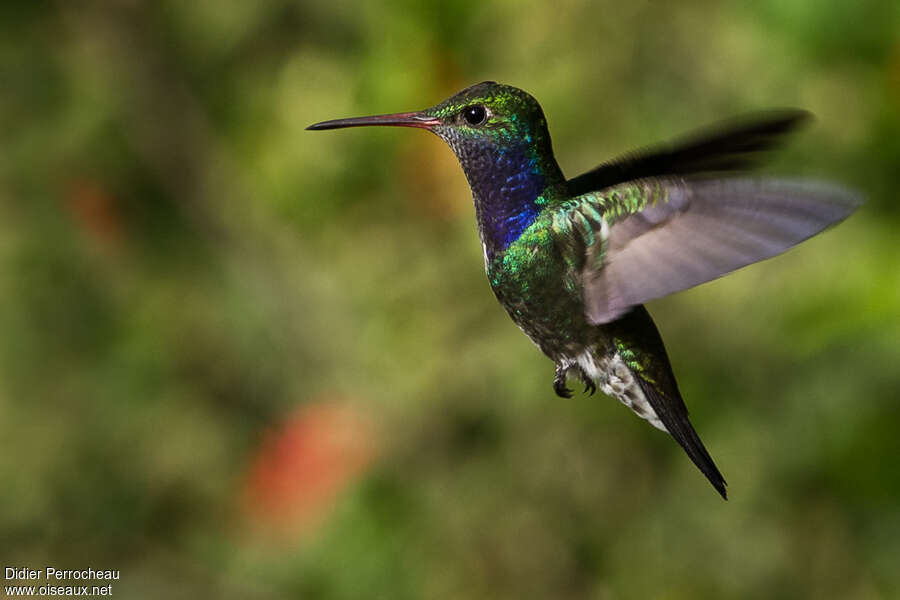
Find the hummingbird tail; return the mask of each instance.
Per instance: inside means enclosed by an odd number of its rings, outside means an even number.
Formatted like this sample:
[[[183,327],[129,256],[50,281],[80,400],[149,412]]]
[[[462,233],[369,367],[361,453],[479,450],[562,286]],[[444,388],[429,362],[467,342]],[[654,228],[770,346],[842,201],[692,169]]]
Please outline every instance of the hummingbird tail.
[[[649,403],[670,434],[681,446],[689,457],[725,500],[727,500],[726,482],[689,420],[686,409],[679,410],[676,405],[685,406],[680,398],[675,402],[665,396],[651,384],[645,381],[638,375],[637,381]]]
[[[616,398],[654,426],[670,434],[723,498],[727,499],[726,482],[689,420],[688,412],[680,393],[661,337],[649,314],[643,306],[638,306],[623,317],[601,328],[605,335],[611,339],[611,344],[604,349],[597,348],[580,356],[577,363],[586,374],[596,381],[603,392]]]

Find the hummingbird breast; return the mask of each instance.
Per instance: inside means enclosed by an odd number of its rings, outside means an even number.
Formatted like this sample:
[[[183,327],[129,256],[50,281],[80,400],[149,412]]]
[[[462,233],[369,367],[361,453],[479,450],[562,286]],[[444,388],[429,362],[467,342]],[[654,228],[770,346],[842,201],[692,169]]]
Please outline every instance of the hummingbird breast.
[[[576,357],[588,345],[596,342],[598,328],[587,321],[579,274],[573,272],[562,256],[550,231],[551,216],[544,210],[526,230],[504,250],[491,256],[486,252],[487,274],[492,288],[498,300],[513,320],[543,352],[555,361],[564,357]]]

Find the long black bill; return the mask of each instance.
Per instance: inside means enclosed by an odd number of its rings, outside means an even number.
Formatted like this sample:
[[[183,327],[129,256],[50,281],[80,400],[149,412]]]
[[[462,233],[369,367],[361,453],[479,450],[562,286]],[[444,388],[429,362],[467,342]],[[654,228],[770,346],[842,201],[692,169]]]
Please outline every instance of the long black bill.
[[[399,113],[362,117],[350,118],[324,121],[308,126],[306,130],[322,130],[353,127],[370,126],[399,126],[429,129],[434,126],[440,124],[440,119],[426,115],[420,112],[410,112],[408,113]]]

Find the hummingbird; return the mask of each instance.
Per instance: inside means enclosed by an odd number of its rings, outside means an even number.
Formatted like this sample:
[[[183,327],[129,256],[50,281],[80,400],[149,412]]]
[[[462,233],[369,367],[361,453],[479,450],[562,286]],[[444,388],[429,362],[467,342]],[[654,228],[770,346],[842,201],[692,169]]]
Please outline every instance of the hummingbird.
[[[556,161],[543,108],[529,93],[511,86],[488,81],[471,86],[426,110],[324,121],[307,127],[310,131],[365,126],[398,126],[424,129],[438,135],[454,151],[471,188],[487,277],[494,294],[515,323],[555,365],[553,389],[560,397],[572,397],[567,378],[580,380],[591,395],[599,388],[660,430],[669,433],[725,500],[726,482],[691,423],[661,337],[644,303],[713,280],[737,269],[774,256],[848,217],[861,203],[854,193],[834,185],[797,179],[758,178],[740,174],[754,167],[763,155],[810,118],[805,110],[783,110],[712,127],[665,144],[624,155],[568,180]]]

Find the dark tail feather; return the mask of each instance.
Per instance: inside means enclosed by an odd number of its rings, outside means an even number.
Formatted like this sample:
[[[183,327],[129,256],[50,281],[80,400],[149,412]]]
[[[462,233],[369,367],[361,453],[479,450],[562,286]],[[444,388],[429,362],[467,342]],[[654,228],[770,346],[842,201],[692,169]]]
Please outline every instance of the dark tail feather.
[[[675,439],[723,498],[727,500],[726,482],[688,419],[688,411],[681,396],[661,337],[652,319],[644,306],[638,306],[621,318],[605,327],[615,340],[634,350],[637,356],[644,358],[639,370],[632,369],[632,373],[650,406],[671,436]]]
[[[690,422],[686,408],[680,396],[674,399],[665,396],[650,383],[646,381],[638,375],[636,379],[650,404],[671,435],[682,447],[693,462],[706,477],[723,498],[727,500],[726,482]],[[676,386],[673,393],[678,394]]]

